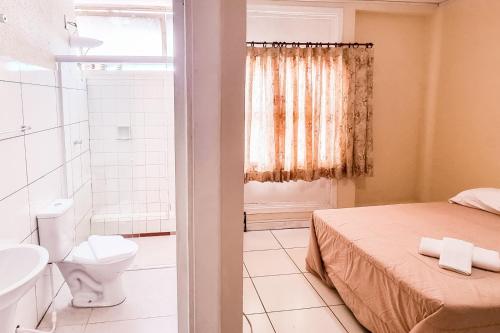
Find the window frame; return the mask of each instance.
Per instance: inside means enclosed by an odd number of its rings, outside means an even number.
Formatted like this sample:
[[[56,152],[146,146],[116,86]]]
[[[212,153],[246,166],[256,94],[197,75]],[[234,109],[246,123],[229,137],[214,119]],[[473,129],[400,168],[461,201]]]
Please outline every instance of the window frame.
[[[120,17],[158,19],[160,23],[162,47],[162,56],[167,56],[167,15],[172,15],[172,12],[165,7],[152,7],[122,8],[119,6],[76,6],[75,11],[76,17],[82,16],[107,17]]]

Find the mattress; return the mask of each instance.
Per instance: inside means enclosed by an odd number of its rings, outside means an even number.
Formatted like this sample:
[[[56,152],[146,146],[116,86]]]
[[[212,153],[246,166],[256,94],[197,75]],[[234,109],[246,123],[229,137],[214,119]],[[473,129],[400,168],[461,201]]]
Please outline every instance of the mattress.
[[[311,237],[306,262],[308,270],[322,279],[326,284],[337,289],[345,303],[364,326],[374,333],[395,333],[410,332],[414,333],[453,332],[500,332],[500,274],[473,268],[471,277],[438,268],[437,259],[418,255],[419,239],[424,236],[438,238],[445,236],[462,239],[488,249],[500,251],[500,216],[474,209],[447,203],[424,203],[315,211],[313,217]]]

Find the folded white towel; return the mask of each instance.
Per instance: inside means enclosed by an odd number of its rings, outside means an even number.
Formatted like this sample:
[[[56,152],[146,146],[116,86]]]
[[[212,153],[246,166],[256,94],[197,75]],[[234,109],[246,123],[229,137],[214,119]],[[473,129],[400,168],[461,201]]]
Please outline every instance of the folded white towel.
[[[446,269],[459,273],[467,275],[471,275],[472,265],[472,258],[474,245],[471,243],[462,240],[451,238],[444,237],[443,240],[443,246],[439,262],[439,267]]]
[[[495,272],[500,272],[500,256],[499,252],[491,250],[484,249],[479,247],[474,247],[472,260],[473,266],[479,268]]]
[[[500,272],[500,256],[499,252],[482,248],[475,246],[473,250],[472,261],[472,266],[478,268],[495,272]],[[419,252],[420,254],[436,258],[440,258],[441,252],[442,252],[443,242],[442,240],[424,237],[422,237],[419,248]]]
[[[419,252],[420,254],[436,258],[439,258],[441,254],[442,250],[443,244],[442,240],[435,239],[426,237],[422,237],[421,240],[419,248]]]

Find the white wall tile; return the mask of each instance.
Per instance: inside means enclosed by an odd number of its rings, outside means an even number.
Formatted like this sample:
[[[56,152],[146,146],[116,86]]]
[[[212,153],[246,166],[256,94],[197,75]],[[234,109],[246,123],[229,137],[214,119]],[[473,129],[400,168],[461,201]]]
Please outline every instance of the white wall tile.
[[[90,157],[91,159],[90,151],[87,150],[86,152],[81,155],[81,159],[82,163],[81,168],[82,166],[82,182],[85,183],[91,180],[91,174]]]
[[[75,203],[74,210],[75,208],[75,222],[78,224],[89,212],[92,208],[92,193],[91,184],[92,183],[88,182],[81,187],[79,191],[76,192],[74,197]]]
[[[28,190],[26,187],[21,190],[0,201],[0,239],[14,241],[18,243],[27,238],[30,234],[31,225],[30,220],[28,194]]]
[[[87,240],[89,236],[91,233],[91,219],[92,213],[90,210],[89,213],[85,216],[84,217],[77,226],[76,229],[75,233],[76,237],[76,243],[80,243]]]
[[[4,136],[0,136],[0,156],[9,156],[3,160],[0,169],[0,240],[10,239],[17,242],[38,242],[38,233],[36,229],[36,213],[53,200],[64,196],[67,188],[70,198],[73,194],[73,183],[78,186],[85,184],[75,195],[75,212],[80,222],[76,228],[77,234],[80,239],[86,238],[90,231],[91,198],[90,177],[90,155],[88,151],[88,134],[84,130],[87,123],[88,116],[85,90],[64,90],[70,93],[64,106],[59,106],[59,89],[55,88],[56,84],[56,76],[54,71],[28,65],[21,65],[22,71],[12,72],[0,60],[0,80],[5,79],[23,83],[0,82],[0,99],[3,104],[0,108],[0,133],[6,127],[19,128],[23,123],[32,126],[32,131],[42,131],[8,139]],[[51,301],[49,273],[47,269],[33,289],[21,299],[17,312],[19,324],[32,329],[42,317]],[[52,128],[62,125],[62,111],[66,113],[65,122],[77,121],[78,134],[73,138],[82,138],[84,143],[80,149],[83,155],[67,164],[67,173],[63,165],[65,146],[72,140],[69,125],[67,129],[68,137],[64,137],[62,128]],[[76,89],[85,89],[85,84],[76,65],[71,63],[66,74],[63,72],[62,84]],[[63,282],[61,274],[55,266],[55,289],[59,289]],[[69,159],[73,153],[72,145],[67,145]],[[80,169],[80,177],[73,175]]]
[[[35,287],[36,289],[37,320],[40,321],[48,308],[50,304],[52,299],[51,294],[51,288],[50,267],[47,267],[42,275],[36,283]],[[57,292],[63,284],[64,280],[57,266],[58,265],[53,264],[52,268],[54,276],[54,290]]]
[[[23,121],[21,91],[21,86],[19,83],[5,82],[0,82],[0,132],[11,132],[4,134],[0,134],[0,140],[11,137],[20,135],[23,133],[20,131]]]
[[[167,194],[160,192],[162,182],[168,184],[167,175],[167,163],[168,111],[173,112],[172,99],[167,101],[167,93],[165,89],[165,80],[149,78],[143,75],[129,80],[109,74],[105,77],[88,80],[89,89],[90,127],[90,137],[92,153],[92,169],[94,200],[94,207],[99,202],[99,211],[103,214],[122,213],[122,222],[132,219],[133,214],[144,214],[139,220],[155,220],[150,226],[139,224],[136,216],[135,228],[125,224],[122,229],[145,232],[147,230],[161,230],[160,216],[168,216],[168,204],[161,201],[169,199]],[[118,126],[131,126],[131,141],[116,141]],[[107,230],[115,231],[116,225]],[[164,192],[168,188],[166,184]],[[118,206],[116,201],[118,194]]]
[[[83,185],[82,180],[82,162],[81,157],[77,157],[71,161],[73,181],[73,191],[78,191],[81,186]]]
[[[27,184],[26,173],[26,165],[24,143],[24,137],[17,137],[1,141],[0,142],[0,156],[3,156],[2,161],[0,164],[0,199],[1,199],[21,188]]]
[[[28,180],[30,183],[51,171],[62,165],[63,161],[63,135],[61,127],[37,133],[34,133],[26,136],[26,154],[28,174]]]
[[[5,81],[20,82],[21,79],[20,74],[20,68],[19,63],[13,61],[7,58],[3,58],[1,59],[0,60],[0,80]]]
[[[23,84],[22,89],[23,107],[24,121],[26,125],[31,127],[31,131],[38,131],[56,127],[58,125],[57,92],[55,87],[27,84]]]
[[[21,82],[26,83],[41,85],[56,87],[56,73],[52,70],[40,67],[27,64],[23,64],[20,68],[21,72]]]
[[[31,219],[31,230],[35,230],[37,226],[36,218],[37,212],[45,208],[53,201],[60,198],[63,198],[63,186],[62,181],[64,180],[63,175],[63,169],[59,168],[33,183],[28,186],[29,194],[29,203]]]

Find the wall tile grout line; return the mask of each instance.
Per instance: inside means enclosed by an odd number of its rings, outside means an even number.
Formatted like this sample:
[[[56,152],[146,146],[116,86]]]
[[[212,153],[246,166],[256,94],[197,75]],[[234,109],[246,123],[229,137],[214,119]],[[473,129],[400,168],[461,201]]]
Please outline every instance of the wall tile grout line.
[[[27,179],[27,184],[22,186],[22,187],[9,194],[4,197],[0,198],[0,202],[14,195],[20,191],[25,189],[29,187],[31,185],[50,175],[52,173],[63,167],[68,163],[72,162],[76,159],[81,157],[88,152],[90,152],[90,150],[86,150],[80,154],[69,160],[64,162],[56,168],[49,171],[38,178],[37,178],[30,182],[29,183]],[[91,177],[83,184],[77,189],[74,193],[78,192],[80,189],[90,181],[91,181]],[[27,160],[26,153],[25,151],[25,154],[26,166],[28,162]],[[27,168],[26,169],[26,174],[28,178]],[[25,146],[25,150],[26,152],[26,148]]]

